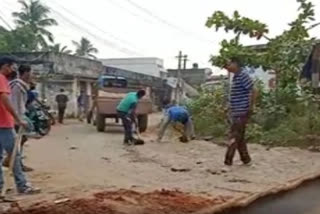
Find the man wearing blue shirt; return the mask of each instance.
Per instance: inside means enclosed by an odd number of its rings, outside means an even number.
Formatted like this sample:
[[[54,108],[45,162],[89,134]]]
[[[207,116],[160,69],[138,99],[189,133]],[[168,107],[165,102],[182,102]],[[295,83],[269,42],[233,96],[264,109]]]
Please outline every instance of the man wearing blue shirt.
[[[225,160],[225,165],[229,166],[233,164],[233,159],[235,155],[236,149],[239,152],[241,160],[244,164],[251,164],[251,158],[248,152],[247,145],[245,138],[245,133],[248,120],[251,113],[253,109],[255,98],[256,92],[254,88],[254,84],[252,80],[249,75],[242,71],[241,64],[238,59],[234,58],[226,66],[227,71],[234,74],[231,88],[230,101],[230,112],[232,120],[231,130],[230,135],[230,140],[228,144],[228,149],[226,153]]]
[[[136,115],[135,111],[139,101],[141,99],[144,97],[146,93],[145,90],[140,90],[137,92],[131,92],[127,94],[125,98],[123,98],[117,107],[117,110],[119,118],[121,118],[125,132],[124,144],[130,144],[135,143],[135,139],[133,138],[132,127],[133,123],[137,123]]]
[[[184,128],[184,132],[182,137],[180,138],[184,141],[188,141],[189,139],[193,140],[195,137],[194,128],[192,120],[189,113],[186,108],[179,106],[170,106],[170,107],[166,109],[165,117],[162,121],[162,122],[158,136],[158,141],[160,142],[163,137],[166,130],[171,123],[179,123],[183,124]]]

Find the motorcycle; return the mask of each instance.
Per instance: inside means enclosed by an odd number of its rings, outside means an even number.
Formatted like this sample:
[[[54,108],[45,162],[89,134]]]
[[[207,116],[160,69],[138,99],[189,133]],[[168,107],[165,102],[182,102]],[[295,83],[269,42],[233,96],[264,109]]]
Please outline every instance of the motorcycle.
[[[36,132],[42,136],[44,136],[48,135],[51,129],[52,121],[52,119],[55,119],[52,116],[48,111],[49,107],[39,102],[35,102],[29,110],[27,114],[28,117],[32,122]]]
[[[56,123],[56,121],[54,115],[56,115],[56,111],[52,110],[50,106],[46,104],[47,102],[47,101],[45,98],[42,103],[40,103],[43,108],[44,112],[50,119],[51,125],[55,125]]]
[[[44,109],[40,108],[38,109],[37,110],[37,115],[39,123],[38,126],[38,131],[40,135],[44,136],[48,135],[51,129],[51,121],[47,114],[46,114]]]

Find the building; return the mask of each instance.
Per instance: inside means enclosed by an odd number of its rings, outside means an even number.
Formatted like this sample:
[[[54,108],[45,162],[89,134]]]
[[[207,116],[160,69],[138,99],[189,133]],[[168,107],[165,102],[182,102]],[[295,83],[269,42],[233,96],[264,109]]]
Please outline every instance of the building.
[[[210,90],[214,90],[217,87],[219,87],[223,85],[223,83],[228,83],[229,78],[228,75],[214,75],[210,76],[207,80],[202,86],[202,88]]]
[[[208,77],[212,74],[212,70],[209,68],[200,68],[199,69],[198,64],[194,63],[192,68],[186,69],[182,69],[181,72],[181,78],[187,83],[193,87],[196,88],[200,87],[201,85],[205,83]],[[168,69],[168,77],[178,77],[178,69]]]
[[[31,65],[34,74],[37,81],[37,88],[40,94],[40,98],[46,99],[49,105],[55,109],[57,108],[55,101],[55,97],[59,92],[61,88],[65,89],[70,101],[67,110],[67,115],[74,116],[77,114],[77,97],[80,93],[80,89],[86,91],[89,96],[91,94],[94,84],[98,77],[103,71],[103,64],[99,61],[63,54],[59,54],[44,52],[27,52],[25,53],[13,53],[9,54],[3,53],[0,56],[9,55],[15,58],[19,64],[27,64]]]
[[[263,70],[263,68],[261,67],[257,68],[251,67],[246,67],[244,70],[244,72],[248,73],[252,79],[261,81],[262,82],[265,89],[269,90],[270,89],[275,88],[276,77],[275,72],[270,70],[268,71]]]
[[[120,58],[118,59],[100,59],[104,66],[107,66],[121,69],[134,72],[148,75],[158,77],[165,77],[166,75],[166,71],[164,68],[164,63],[162,59],[156,58]]]

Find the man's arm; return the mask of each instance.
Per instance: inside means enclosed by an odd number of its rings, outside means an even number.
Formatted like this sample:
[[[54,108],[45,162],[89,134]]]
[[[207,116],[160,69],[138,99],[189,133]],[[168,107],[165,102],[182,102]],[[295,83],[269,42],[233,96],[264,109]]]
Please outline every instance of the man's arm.
[[[25,107],[21,105],[25,105],[24,102],[22,92],[19,88],[20,87],[16,86],[12,88],[11,101],[13,108],[19,117],[20,118],[22,118],[23,114],[24,114],[23,109]]]
[[[131,104],[129,113],[134,123],[137,124],[137,120],[136,111],[137,103],[132,103],[134,104]]]
[[[166,114],[162,120],[158,134],[157,141],[161,141],[161,140],[163,137],[165,133],[165,132],[169,125],[171,121],[170,117],[168,113],[166,113]]]
[[[247,74],[245,75],[243,75],[241,79],[243,87],[248,90],[251,91],[250,100],[249,113],[253,113],[254,108],[256,101],[256,97],[257,99],[258,92],[254,85],[254,83],[251,77]]]
[[[8,94],[4,93],[0,93],[0,97],[1,101],[5,107],[7,111],[11,114],[19,125],[23,125],[26,123],[23,123],[21,119],[20,119],[18,115],[15,111],[10,101]]]
[[[253,112],[256,102],[259,92],[258,91],[254,86],[251,93],[250,102],[250,109],[251,113]]]

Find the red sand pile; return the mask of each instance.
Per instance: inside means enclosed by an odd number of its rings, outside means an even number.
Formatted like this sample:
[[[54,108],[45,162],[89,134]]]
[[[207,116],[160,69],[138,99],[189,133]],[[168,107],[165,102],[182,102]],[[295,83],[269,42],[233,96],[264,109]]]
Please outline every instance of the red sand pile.
[[[207,199],[202,197],[194,196],[178,191],[172,191],[162,190],[144,194],[137,192],[126,190],[119,190],[121,191],[96,193],[93,198],[73,200],[72,201],[57,205],[53,204],[39,204],[22,211],[17,208],[13,208],[6,214],[16,214],[20,213],[29,214],[103,214],[176,214],[181,214],[192,213],[199,210],[213,205],[217,205],[225,202],[231,198],[220,197],[215,199]]]

